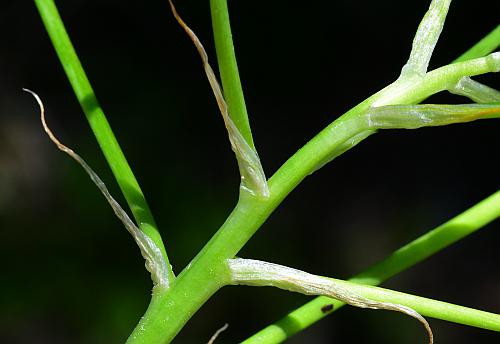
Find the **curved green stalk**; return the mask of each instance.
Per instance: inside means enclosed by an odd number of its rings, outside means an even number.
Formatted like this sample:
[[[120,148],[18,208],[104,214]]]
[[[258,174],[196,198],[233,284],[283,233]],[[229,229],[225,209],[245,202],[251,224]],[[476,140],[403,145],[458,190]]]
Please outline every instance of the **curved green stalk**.
[[[450,220],[402,247],[383,260],[350,279],[350,281],[360,284],[376,286],[414,265],[422,261],[452,244],[482,228],[489,223],[500,217],[500,191],[497,192]],[[266,327],[243,342],[245,344],[274,344],[279,343],[323,318],[331,312],[322,312],[321,308],[326,305],[333,304],[335,311],[344,305],[340,302],[326,297],[317,297],[289,314],[275,323]]]
[[[250,126],[237,64],[232,38],[229,15],[227,4],[227,0],[210,0],[212,22],[218,63],[225,98],[231,118],[242,135],[250,146],[255,149]]]
[[[171,283],[174,278],[162,240],[150,210],[140,187],[121,149],[103,112],[70,40],[53,0],[35,0],[35,3],[61,63],[102,151],[127,202],[139,227],[160,249],[165,259],[168,270],[168,279]]]

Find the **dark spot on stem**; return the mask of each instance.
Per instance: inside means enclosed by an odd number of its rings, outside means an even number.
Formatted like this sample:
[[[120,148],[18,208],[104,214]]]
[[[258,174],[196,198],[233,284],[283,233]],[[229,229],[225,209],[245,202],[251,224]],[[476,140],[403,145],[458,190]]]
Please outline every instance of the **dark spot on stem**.
[[[328,304],[324,306],[321,309],[322,313],[326,314],[327,313],[332,311],[334,307],[334,305],[332,304]]]

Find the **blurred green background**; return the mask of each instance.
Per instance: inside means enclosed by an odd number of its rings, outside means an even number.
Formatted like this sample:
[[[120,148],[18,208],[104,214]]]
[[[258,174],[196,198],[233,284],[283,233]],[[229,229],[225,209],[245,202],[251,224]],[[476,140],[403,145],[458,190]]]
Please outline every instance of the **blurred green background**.
[[[148,304],[151,284],[138,249],[82,169],[51,144],[40,127],[36,103],[20,89],[25,86],[39,93],[45,104],[49,123],[61,140],[77,151],[96,170],[119,201],[124,202],[67,81],[32,1],[3,1],[0,16],[0,310],[0,343],[123,343]],[[179,273],[222,223],[237,200],[238,172],[218,110],[194,47],[172,18],[166,1],[73,1],[58,1],[60,12],[100,101],[149,202],[162,233],[175,272]],[[302,182],[241,252],[242,257],[268,260],[326,276],[348,278],[407,242],[478,202],[499,188],[500,121],[496,120],[412,131],[384,131],[372,137]],[[350,107],[396,79],[410,49],[412,37],[430,1],[343,1],[291,2],[229,2],[236,50],[256,145],[268,176],[318,131]],[[500,313],[500,277],[498,273],[500,226],[499,221],[386,283],[386,287]],[[182,331],[174,343],[206,343],[215,330],[227,322],[231,325],[216,343],[236,343],[310,299],[270,288],[227,287],[215,295]],[[425,333],[415,320],[396,313],[345,308],[288,341],[294,343],[426,343]],[[498,24],[498,0],[454,1],[453,5],[430,68],[450,62]],[[202,40],[215,67],[208,1],[178,1],[177,6],[182,16]],[[499,334],[430,319],[438,343],[498,343]],[[464,99],[444,94],[433,97],[429,102],[464,103]],[[500,87],[498,75],[478,78],[492,86]]]

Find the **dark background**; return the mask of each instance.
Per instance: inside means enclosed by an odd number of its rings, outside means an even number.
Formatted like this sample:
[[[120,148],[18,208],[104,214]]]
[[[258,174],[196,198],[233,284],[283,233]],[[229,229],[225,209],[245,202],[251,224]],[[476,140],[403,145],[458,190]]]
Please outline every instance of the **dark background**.
[[[151,285],[138,249],[82,169],[53,146],[42,131],[35,101],[20,89],[25,86],[39,93],[45,103],[49,123],[61,139],[87,160],[123,204],[121,196],[61,68],[32,1],[3,1],[0,16],[0,343],[123,343],[145,310],[149,299]],[[176,273],[180,272],[229,214],[237,198],[238,172],[221,119],[195,49],[171,16],[166,1],[74,1],[57,1],[61,15],[104,110],[155,214]],[[369,266],[412,239],[470,207],[498,189],[499,122],[495,120],[411,131],[384,131],[372,137],[311,176],[294,191],[242,251],[240,256],[272,261],[326,276],[346,278]],[[349,108],[396,79],[410,51],[412,36],[430,1],[341,1],[275,2],[230,1],[234,40],[255,140],[268,177],[314,134]],[[500,277],[498,273],[500,224],[496,222],[384,284],[390,288],[500,313]],[[227,287],[216,294],[193,318],[174,342],[179,343],[205,343],[226,321],[231,325],[216,343],[236,343],[305,302],[310,298],[269,288]],[[291,343],[426,343],[425,333],[416,320],[391,312],[345,308],[291,339]],[[498,0],[464,1],[455,0],[430,68],[450,62],[498,24]],[[430,319],[438,343],[495,343],[500,339],[496,333]],[[202,40],[215,67],[208,1],[178,1],[179,12]],[[433,97],[429,102],[457,103],[467,100],[444,94]],[[477,78],[500,88],[498,75]]]

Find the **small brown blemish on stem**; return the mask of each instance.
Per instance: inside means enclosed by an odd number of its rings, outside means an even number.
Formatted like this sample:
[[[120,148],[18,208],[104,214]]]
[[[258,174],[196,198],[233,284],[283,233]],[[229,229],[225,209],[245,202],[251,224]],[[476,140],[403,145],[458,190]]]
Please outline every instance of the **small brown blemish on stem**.
[[[325,314],[330,312],[333,311],[334,307],[334,305],[332,304],[328,304],[321,307],[322,314],[323,313]]]

